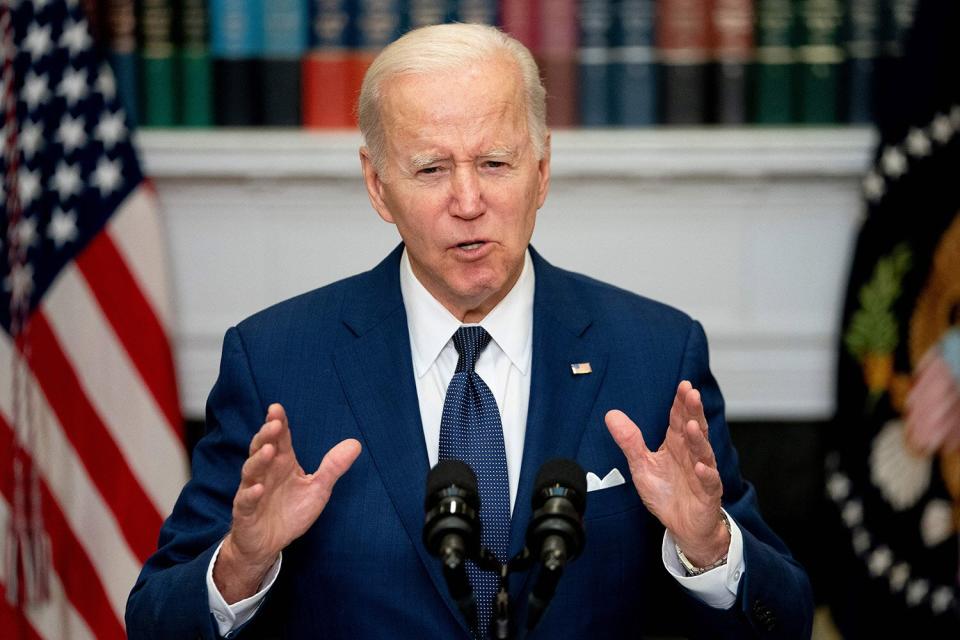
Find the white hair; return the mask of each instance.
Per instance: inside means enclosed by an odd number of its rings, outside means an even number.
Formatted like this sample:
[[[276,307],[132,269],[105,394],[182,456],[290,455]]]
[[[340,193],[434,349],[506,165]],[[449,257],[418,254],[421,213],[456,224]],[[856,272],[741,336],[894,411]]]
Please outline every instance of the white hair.
[[[455,23],[427,26],[409,32],[386,47],[371,64],[364,77],[358,103],[358,117],[360,129],[376,170],[382,174],[385,151],[385,137],[380,111],[383,84],[390,78],[402,74],[417,75],[459,69],[469,64],[503,56],[517,64],[523,84],[528,130],[532,146],[538,159],[543,159],[547,135],[546,112],[546,93],[539,74],[539,70],[529,50],[521,43],[493,26]]]

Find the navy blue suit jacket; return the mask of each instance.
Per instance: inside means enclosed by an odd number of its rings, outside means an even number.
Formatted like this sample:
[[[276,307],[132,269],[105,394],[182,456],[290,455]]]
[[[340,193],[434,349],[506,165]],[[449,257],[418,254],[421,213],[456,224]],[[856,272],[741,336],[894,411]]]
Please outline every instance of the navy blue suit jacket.
[[[602,477],[616,467],[627,477],[626,485],[589,493],[585,515],[587,540],[584,553],[569,566],[533,638],[637,638],[650,629],[669,629],[693,637],[810,637],[812,595],[806,574],[759,516],[753,488],[741,478],[725,421],[722,396],[708,368],[707,346],[701,326],[679,311],[597,281],[553,267],[533,251],[536,278],[531,392],[519,489],[512,521],[511,554],[522,550],[534,477],[544,460],[567,456]],[[375,269],[270,307],[230,329],[225,336],[220,374],[207,405],[207,432],[193,454],[193,475],[161,533],[158,552],[148,561],[129,598],[126,617],[130,638],[213,638],[217,629],[208,610],[205,575],[212,553],[230,526],[232,501],[251,438],[261,425],[269,403],[282,402],[289,417],[295,451],[304,470],[315,469],[325,452],[344,438],[357,438],[364,447],[359,459],[337,485],[329,503],[313,527],[284,551],[281,575],[257,615],[237,636],[256,638],[469,638],[468,630],[448,594],[437,560],[427,554],[421,540],[427,458],[416,393],[405,312],[399,288],[400,246]],[[664,528],[647,512],[631,482],[627,462],[604,425],[603,415],[614,407],[625,411],[641,428],[651,449],[661,444],[676,386],[687,378],[701,391],[724,488],[723,504],[743,531],[746,572],[733,609],[713,610],[688,596],[664,570],[659,552]],[[522,621],[532,580],[521,573],[510,583],[516,614]],[[570,364],[589,361],[593,373],[573,376]]]

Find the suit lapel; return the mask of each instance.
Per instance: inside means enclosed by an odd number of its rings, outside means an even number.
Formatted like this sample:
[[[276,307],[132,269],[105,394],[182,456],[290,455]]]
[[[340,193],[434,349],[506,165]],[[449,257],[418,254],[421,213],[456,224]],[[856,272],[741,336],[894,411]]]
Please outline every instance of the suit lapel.
[[[399,286],[399,261],[402,245],[369,274],[370,281],[349,296],[344,305],[343,320],[357,338],[338,350],[334,357],[335,366],[348,402],[363,435],[365,454],[370,455],[399,516],[404,528],[440,595],[466,631],[466,626],[449,596],[437,559],[430,557],[421,541],[424,518],[423,506],[425,481],[429,468],[413,371],[407,322]]]
[[[526,530],[531,514],[531,498],[537,473],[544,462],[555,457],[574,458],[576,454],[605,372],[607,356],[587,335],[592,322],[589,312],[579,303],[566,275],[545,261],[531,247],[536,279],[534,306],[533,347],[530,398],[518,492],[511,523],[511,556],[522,550]],[[574,375],[570,364],[589,362],[593,372],[583,375]]]

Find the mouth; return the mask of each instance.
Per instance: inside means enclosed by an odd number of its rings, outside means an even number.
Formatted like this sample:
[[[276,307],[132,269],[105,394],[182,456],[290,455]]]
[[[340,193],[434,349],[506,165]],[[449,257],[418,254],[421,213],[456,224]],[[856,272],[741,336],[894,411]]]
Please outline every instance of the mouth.
[[[486,241],[480,240],[471,240],[469,241],[463,242],[456,245],[457,248],[462,250],[469,251],[474,251],[480,248],[486,244]]]

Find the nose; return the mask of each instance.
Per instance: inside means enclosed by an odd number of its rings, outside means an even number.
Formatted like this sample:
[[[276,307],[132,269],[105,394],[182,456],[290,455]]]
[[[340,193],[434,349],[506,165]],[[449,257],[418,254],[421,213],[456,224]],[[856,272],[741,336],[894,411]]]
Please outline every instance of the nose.
[[[452,193],[451,212],[458,217],[472,219],[482,214],[486,210],[481,188],[480,180],[475,167],[460,167],[455,169],[452,179]]]

